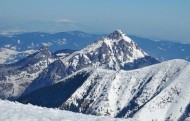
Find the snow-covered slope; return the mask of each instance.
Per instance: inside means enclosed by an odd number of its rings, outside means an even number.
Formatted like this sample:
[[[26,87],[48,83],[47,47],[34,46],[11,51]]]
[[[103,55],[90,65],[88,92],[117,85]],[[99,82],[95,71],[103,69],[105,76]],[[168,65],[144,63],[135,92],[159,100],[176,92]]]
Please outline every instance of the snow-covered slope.
[[[61,59],[62,59],[68,56],[77,50],[65,49],[61,49],[63,50],[59,50],[53,53],[56,55]]]
[[[182,60],[172,60],[169,61],[135,70],[126,71],[122,70],[118,71],[112,70],[90,68],[86,68],[71,75],[60,82],[48,87],[42,88],[20,98],[19,101],[25,103],[31,103],[37,105],[41,105],[49,107],[53,106],[68,110],[90,114],[97,115],[104,115],[114,117],[124,117],[126,118],[131,117],[136,119],[148,121],[154,120],[158,120],[160,121],[168,119],[171,120],[185,119],[188,115],[190,111],[189,108],[190,94],[189,90],[190,84],[190,63],[186,61]]]
[[[77,113],[70,112],[68,111],[64,111],[56,109],[52,109],[39,107],[31,105],[30,104],[26,105],[15,102],[6,101],[0,100],[0,121],[132,121],[129,119],[119,119],[107,117],[94,116],[81,114]]]
[[[21,51],[21,52],[14,49],[16,48],[0,48],[0,56],[1,54],[0,59],[0,64],[9,63],[11,62],[12,63],[17,61],[27,56],[28,55],[29,55],[35,52],[35,50],[29,50]]]
[[[122,32],[119,30],[117,30],[112,33],[106,37],[96,41],[96,42],[79,51],[74,52],[74,53],[67,57],[62,59],[62,61],[65,66],[65,71],[69,74],[76,71],[86,67],[91,67],[89,66],[105,68],[109,69],[118,70],[122,69],[127,70],[139,68],[157,63],[159,63],[157,60],[151,57],[137,46],[135,42],[129,38]]]
[[[44,69],[48,67],[48,65],[52,63],[55,59],[54,55],[47,49],[45,48],[43,48],[38,51],[15,63],[6,65],[7,64],[1,65],[0,66],[0,98],[6,99],[9,98],[9,99],[13,99],[21,95],[25,90],[32,82],[33,80],[39,76],[39,75],[43,70]]]

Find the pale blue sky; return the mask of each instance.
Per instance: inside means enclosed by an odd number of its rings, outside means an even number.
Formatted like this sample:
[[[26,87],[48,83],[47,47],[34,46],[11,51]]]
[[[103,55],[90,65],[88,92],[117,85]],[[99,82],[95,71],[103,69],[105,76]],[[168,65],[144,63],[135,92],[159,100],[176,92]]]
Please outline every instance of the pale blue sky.
[[[15,31],[32,31],[55,32],[64,31],[79,30],[92,33],[108,33],[116,29],[120,29],[128,34],[131,34],[149,38],[158,39],[171,39],[183,42],[190,42],[190,0],[0,0],[0,32]]]

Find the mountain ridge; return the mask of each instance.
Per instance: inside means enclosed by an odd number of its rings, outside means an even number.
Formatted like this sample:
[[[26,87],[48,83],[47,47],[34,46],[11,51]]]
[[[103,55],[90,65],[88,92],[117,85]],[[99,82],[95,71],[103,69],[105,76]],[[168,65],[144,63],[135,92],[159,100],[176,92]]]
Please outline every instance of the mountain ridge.
[[[170,119],[177,120],[181,118],[184,114],[190,111],[185,109],[189,106],[188,100],[190,99],[190,96],[188,92],[188,88],[184,88],[183,84],[187,87],[189,85],[189,75],[186,74],[190,72],[190,63],[184,60],[175,59],[177,60],[173,60],[164,62],[146,67],[138,69],[125,71],[123,70],[117,71],[98,68],[85,68],[82,70],[76,72],[57,83],[49,87],[41,88],[40,91],[40,95],[34,95],[39,94],[37,89],[35,93],[31,93],[20,98],[18,101],[23,103],[31,103],[37,105],[42,105],[43,99],[39,102],[37,97],[45,96],[47,100],[51,100],[53,95],[52,90],[54,87],[54,85],[59,86],[65,83],[65,79],[69,81],[73,79],[77,79],[76,75],[82,72],[90,73],[90,76],[83,80],[84,82],[64,103],[64,100],[61,106],[59,102],[58,108],[69,110],[76,112],[81,112],[86,114],[101,115],[105,115],[113,117],[117,117],[134,118],[140,120],[141,118],[149,120],[155,119],[160,120],[165,120],[170,117]],[[178,106],[173,110],[172,106],[170,107],[173,103]],[[47,106],[46,104],[41,106]],[[162,112],[160,115],[160,111]],[[35,102],[38,101],[38,103]]]

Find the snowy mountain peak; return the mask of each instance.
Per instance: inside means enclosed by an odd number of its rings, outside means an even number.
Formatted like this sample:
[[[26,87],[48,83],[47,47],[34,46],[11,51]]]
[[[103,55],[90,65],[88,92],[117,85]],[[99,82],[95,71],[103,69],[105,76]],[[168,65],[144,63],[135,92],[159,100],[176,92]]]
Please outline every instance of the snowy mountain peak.
[[[119,40],[124,40],[130,43],[131,42],[133,41],[128,37],[125,35],[125,33],[120,30],[115,30],[115,31],[109,34],[108,37],[109,39],[114,40],[121,41]]]
[[[122,37],[126,35],[120,30],[116,30],[108,35],[108,38],[113,39],[118,39],[122,38],[124,38]]]
[[[62,61],[65,66],[65,71],[69,71],[68,73],[70,74],[76,71],[89,66],[98,67],[116,70],[124,69],[125,70],[129,70],[139,68],[157,63],[159,63],[157,60],[151,57],[138,47],[137,44],[128,37],[122,32],[120,30],[116,30],[108,36],[104,38],[98,40],[92,44],[81,50],[73,53],[67,57],[62,59]]]

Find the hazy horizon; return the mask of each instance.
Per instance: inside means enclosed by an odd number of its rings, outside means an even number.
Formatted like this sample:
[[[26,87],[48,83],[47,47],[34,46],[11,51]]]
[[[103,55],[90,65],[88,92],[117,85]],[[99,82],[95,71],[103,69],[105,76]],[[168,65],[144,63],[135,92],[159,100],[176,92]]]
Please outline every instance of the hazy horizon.
[[[157,1],[145,0],[137,1],[122,0],[118,1],[112,0],[107,1],[95,0],[97,1],[80,0],[76,1],[72,0],[59,0],[55,1],[51,0],[40,0],[36,1],[28,0],[20,0],[14,1],[0,0],[0,32],[32,32],[36,31],[43,32],[51,32],[74,31],[83,31],[88,33],[103,34],[112,32],[116,29],[120,29],[129,35],[134,35],[138,36],[152,39],[157,40],[172,40],[177,41],[183,43],[190,43],[189,28],[190,30],[190,13],[189,15],[190,7],[190,1],[186,0],[182,1],[174,0],[170,0],[166,1],[162,0]]]

